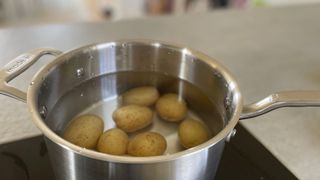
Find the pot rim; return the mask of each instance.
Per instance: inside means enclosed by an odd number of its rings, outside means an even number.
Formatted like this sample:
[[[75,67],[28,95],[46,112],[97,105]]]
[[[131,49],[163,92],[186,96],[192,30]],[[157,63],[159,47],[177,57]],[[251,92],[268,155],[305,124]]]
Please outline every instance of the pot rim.
[[[198,51],[188,47],[156,40],[141,40],[132,39],[128,40],[121,40],[90,44],[92,45],[83,46],[66,52],[58,56],[51,62],[39,70],[32,78],[33,85],[28,87],[27,96],[27,103],[30,114],[31,113],[33,122],[42,132],[44,136],[65,149],[80,155],[99,160],[111,162],[132,164],[157,163],[175,160],[177,159],[186,157],[199,152],[204,151],[226,138],[236,125],[239,120],[240,115],[242,111],[242,104],[243,106],[242,97],[239,87],[232,74],[222,65],[212,58]],[[38,111],[37,98],[38,91],[45,75],[46,75],[51,68],[62,62],[62,58],[79,50],[91,47],[122,44],[125,43],[136,43],[154,46],[161,46],[173,48],[180,51],[186,51],[196,57],[201,61],[218,70],[226,80],[234,93],[236,103],[235,109],[228,124],[216,135],[212,138],[204,143],[195,147],[172,154],[167,154],[159,156],[143,157],[120,156],[101,153],[96,151],[83,148],[73,144],[65,140],[57,134],[52,131],[43,121]]]

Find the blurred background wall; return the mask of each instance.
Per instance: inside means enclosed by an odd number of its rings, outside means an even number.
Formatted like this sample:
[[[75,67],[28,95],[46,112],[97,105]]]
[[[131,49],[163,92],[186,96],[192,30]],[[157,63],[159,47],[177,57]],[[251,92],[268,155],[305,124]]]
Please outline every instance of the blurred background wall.
[[[0,0],[0,26],[7,26],[33,24],[54,23],[60,23],[84,21],[96,21],[115,20],[127,18],[137,18],[154,15],[193,13],[211,11],[217,9],[242,8],[252,8],[264,6],[276,6],[320,2],[320,0]]]

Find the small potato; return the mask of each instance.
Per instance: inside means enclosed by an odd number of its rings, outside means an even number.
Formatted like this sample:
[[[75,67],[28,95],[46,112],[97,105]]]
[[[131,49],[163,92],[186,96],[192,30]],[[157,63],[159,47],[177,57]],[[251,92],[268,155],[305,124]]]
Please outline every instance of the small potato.
[[[184,119],[187,113],[187,106],[185,101],[176,94],[170,93],[168,94],[166,94],[159,98],[159,99],[156,104],[156,110],[159,116],[163,119],[170,122],[176,122],[180,121]]]
[[[150,86],[142,86],[144,87],[140,87],[132,89],[131,89],[123,94],[123,104],[128,105],[132,104],[137,105],[146,106],[150,106],[154,104],[157,100],[159,98],[159,94],[158,90],[154,87]]]
[[[154,156],[161,155],[165,152],[167,145],[167,143],[165,139],[161,134],[154,132],[147,132],[136,135],[130,142],[129,140],[128,149],[128,154],[135,156]]]
[[[102,119],[99,117],[95,115],[83,115],[74,119],[69,123],[64,132],[63,137],[65,139],[70,142],[79,146],[82,147],[90,149],[94,149],[100,136],[103,132],[104,127],[104,123]]]
[[[142,129],[146,127],[152,123],[153,113],[150,108],[142,106],[136,105],[128,105],[120,108],[115,111],[114,111],[112,116],[118,128],[119,128],[126,132],[133,132]]]
[[[180,124],[178,132],[179,139],[181,144],[186,148],[190,148],[198,145],[201,144],[209,139],[209,133],[208,129],[205,125],[204,123],[191,119],[186,119]]]
[[[128,141],[128,136],[125,132],[120,129],[116,128],[112,128],[104,132],[100,137],[98,142],[97,149],[100,153],[101,152],[108,154],[117,155],[121,155],[126,154]]]

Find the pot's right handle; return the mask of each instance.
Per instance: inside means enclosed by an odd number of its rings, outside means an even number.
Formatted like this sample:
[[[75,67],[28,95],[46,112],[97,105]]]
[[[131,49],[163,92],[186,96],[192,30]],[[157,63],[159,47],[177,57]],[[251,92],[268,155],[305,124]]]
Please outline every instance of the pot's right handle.
[[[62,53],[61,51],[49,48],[39,48],[23,54],[17,57],[13,60],[11,61],[1,69],[0,70],[0,94],[2,94],[16,99],[25,102],[26,100],[26,93],[16,88],[9,85],[8,84],[8,83],[31,66],[32,65],[44,55],[49,54],[56,56],[60,55]]]
[[[250,104],[244,106],[241,114],[240,119],[246,119],[256,117],[278,108],[285,107],[299,107],[316,106],[320,106],[320,91],[283,91],[285,92],[281,92],[275,93],[261,100],[254,103]]]

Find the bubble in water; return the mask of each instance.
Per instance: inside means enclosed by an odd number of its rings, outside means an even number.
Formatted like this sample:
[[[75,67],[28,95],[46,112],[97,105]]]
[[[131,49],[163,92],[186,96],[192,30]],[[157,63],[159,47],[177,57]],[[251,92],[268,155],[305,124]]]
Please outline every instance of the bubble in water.
[[[47,81],[46,83],[44,80],[43,85],[43,87],[46,89],[48,89]]]
[[[220,73],[216,72],[212,73],[215,74],[213,75],[219,78],[221,78],[222,77]],[[227,85],[226,83],[225,85]]]
[[[30,86],[34,85],[34,84],[33,80],[31,83],[30,81]]]
[[[93,60],[93,55],[91,54],[89,54],[88,57],[89,60]]]
[[[80,95],[82,98],[84,95],[83,91]]]
[[[39,113],[42,118],[46,118],[47,113],[47,109],[46,106],[41,106],[39,110]]]
[[[82,68],[80,68],[76,70],[76,74],[78,78],[82,77],[84,74],[84,69]]]
[[[226,97],[225,102],[224,101],[226,109],[229,109],[231,105],[232,102],[231,101],[230,97]]]
[[[123,47],[125,48],[127,45],[126,43],[123,43],[122,46]]]

